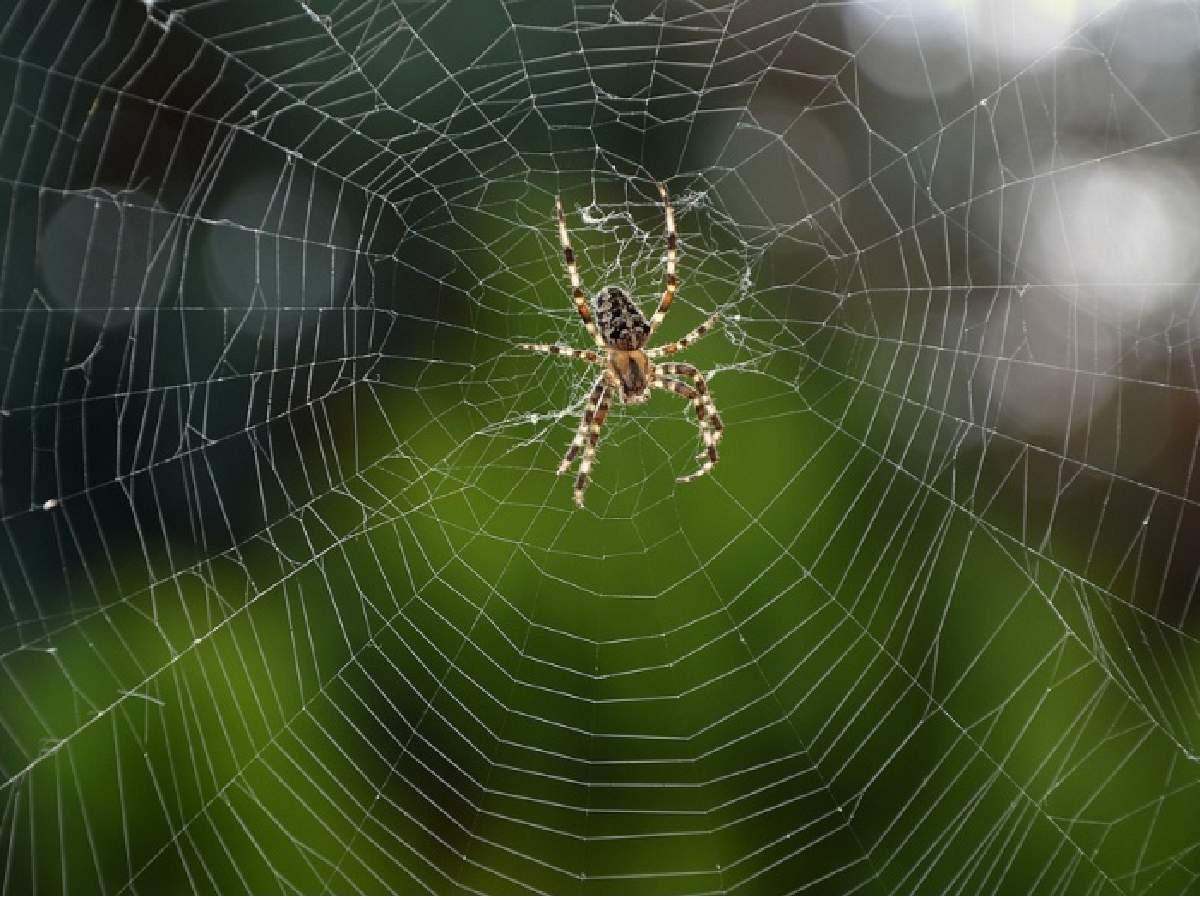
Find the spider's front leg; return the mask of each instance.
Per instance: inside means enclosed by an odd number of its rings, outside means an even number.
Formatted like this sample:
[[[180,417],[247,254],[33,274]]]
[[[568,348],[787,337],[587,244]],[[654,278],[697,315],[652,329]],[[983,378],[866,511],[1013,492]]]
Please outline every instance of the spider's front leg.
[[[558,468],[557,474],[561,475],[567,472],[576,456],[586,441],[589,428],[597,408],[605,394],[607,387],[605,378],[601,377],[595,385],[586,402],[584,412],[574,438]]]
[[[583,507],[584,491],[586,487],[590,470],[594,460],[601,427],[606,419],[610,405],[609,396],[607,390],[602,396],[589,428],[588,443],[584,450],[574,490],[574,502],[579,509]]]
[[[582,418],[574,438],[558,469],[559,476],[566,473],[582,448],[583,454],[574,492],[576,506],[583,507],[583,495],[593,461],[601,427],[607,415],[609,407],[608,386],[606,377],[600,377],[588,398]]]
[[[676,363],[657,366],[655,382],[657,386],[669,389],[693,402],[697,415],[704,448],[696,458],[703,460],[701,467],[696,472],[676,478],[680,482],[688,482],[709,473],[719,460],[717,445],[723,436],[723,425],[703,376],[697,368],[688,364]],[[670,375],[680,375],[694,379],[695,387],[686,384]]]

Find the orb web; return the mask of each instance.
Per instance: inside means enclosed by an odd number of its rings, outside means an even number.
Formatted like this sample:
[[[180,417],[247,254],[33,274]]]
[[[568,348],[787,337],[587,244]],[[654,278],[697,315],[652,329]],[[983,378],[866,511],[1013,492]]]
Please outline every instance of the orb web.
[[[18,2],[0,31],[2,239],[0,357],[1,837],[5,891],[380,892],[1190,892],[1196,889],[1197,728],[1196,263],[1194,11],[1187,3],[773,3],[282,2]],[[673,340],[717,312],[721,327],[679,357],[705,371],[727,428],[719,467],[695,484],[677,485],[700,447],[692,414],[676,396],[611,412],[582,512],[556,473],[595,373],[581,362],[521,353],[520,341],[587,345],[560,261],[552,204],[561,195],[586,287],[621,284],[649,311],[662,289],[665,246],[658,180],[670,186],[678,220],[680,295],[656,339]]]

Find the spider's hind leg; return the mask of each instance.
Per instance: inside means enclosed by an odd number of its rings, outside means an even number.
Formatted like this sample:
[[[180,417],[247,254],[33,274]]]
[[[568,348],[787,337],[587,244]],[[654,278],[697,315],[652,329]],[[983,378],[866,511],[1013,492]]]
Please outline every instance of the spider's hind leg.
[[[589,304],[582,288],[574,251],[570,241],[561,199],[556,196],[555,201],[559,238],[564,260],[571,286],[573,302],[584,325],[598,348],[604,349],[605,345],[597,329]]]
[[[674,211],[664,184],[660,183],[657,186],[665,212],[666,267],[665,289],[659,305],[650,322],[651,335],[655,331],[665,318],[673,302],[678,286],[676,271],[678,241],[675,224]]]

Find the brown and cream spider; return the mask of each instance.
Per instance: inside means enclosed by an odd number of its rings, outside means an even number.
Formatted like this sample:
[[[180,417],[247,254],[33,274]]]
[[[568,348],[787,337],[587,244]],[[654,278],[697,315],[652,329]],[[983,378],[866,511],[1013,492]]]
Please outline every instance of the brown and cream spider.
[[[679,284],[676,275],[677,240],[673,211],[664,185],[658,184],[666,219],[666,286],[658,307],[649,322],[622,287],[607,286],[594,297],[595,319],[582,288],[560,198],[556,197],[558,231],[575,306],[597,349],[582,350],[564,346],[540,344],[518,344],[523,350],[575,357],[604,368],[589,395],[577,432],[557,471],[559,475],[566,473],[582,448],[583,452],[573,494],[576,505],[582,507],[584,494],[602,426],[608,414],[611,398],[615,393],[624,404],[646,403],[652,386],[671,390],[694,403],[704,448],[696,458],[704,461],[697,471],[676,479],[685,483],[708,473],[719,460],[717,446],[724,432],[704,377],[696,367],[683,363],[654,365],[651,360],[679,352],[713,329],[716,313],[681,339],[652,349],[646,345],[669,311]],[[693,379],[695,387],[671,375]]]

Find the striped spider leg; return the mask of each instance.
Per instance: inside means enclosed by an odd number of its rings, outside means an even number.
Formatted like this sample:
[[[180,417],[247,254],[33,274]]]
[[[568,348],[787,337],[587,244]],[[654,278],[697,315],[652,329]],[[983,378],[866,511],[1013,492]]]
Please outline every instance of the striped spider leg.
[[[593,463],[600,432],[609,410],[610,404],[610,393],[606,387],[602,393],[597,407],[588,428],[588,443],[584,449],[574,489],[574,502],[579,509],[583,507],[584,491],[587,485],[590,469]]]
[[[673,354],[685,349],[713,330],[719,315],[718,313],[714,313],[706,321],[678,340],[658,347],[649,348],[646,352],[648,358],[654,359]]]
[[[553,355],[562,355],[585,360],[591,363],[606,366],[606,370],[597,381],[586,402],[584,412],[574,438],[558,468],[557,474],[561,475],[566,473],[582,448],[583,454],[574,492],[575,504],[581,508],[583,504],[583,495],[594,459],[600,431],[610,406],[609,393],[611,376],[607,370],[607,356],[601,351],[571,348],[558,345],[521,343],[517,345],[521,349]]]
[[[573,461],[582,448],[583,454],[574,490],[574,501],[578,507],[583,507],[583,496],[594,459],[601,428],[607,416],[610,404],[608,376],[606,372],[599,378],[589,396],[574,438],[559,466],[557,474],[562,475],[568,471]]]
[[[691,401],[695,408],[704,448],[696,458],[703,460],[701,467],[691,474],[678,477],[677,481],[682,483],[689,482],[709,473],[719,460],[717,445],[723,436],[723,424],[708,389],[707,382],[697,368],[689,364],[669,363],[656,367],[655,385],[671,390]],[[677,375],[693,379],[695,387],[691,386],[671,375]]]
[[[594,364],[601,364],[606,357],[603,351],[573,348],[559,345],[527,343],[520,343],[515,346],[521,349],[528,351],[553,355],[559,355],[582,359]]]
[[[659,182],[657,186],[665,209],[666,231],[666,281],[665,290],[658,307],[650,321],[650,336],[665,318],[673,302],[678,285],[676,270],[678,240],[675,226],[674,211],[669,199],[665,185]]]
[[[597,347],[603,350],[606,346],[597,329],[585,294],[582,288],[574,253],[568,234],[563,206],[560,197],[556,196],[555,201],[559,238],[571,286],[573,301],[586,329],[592,337]]]

